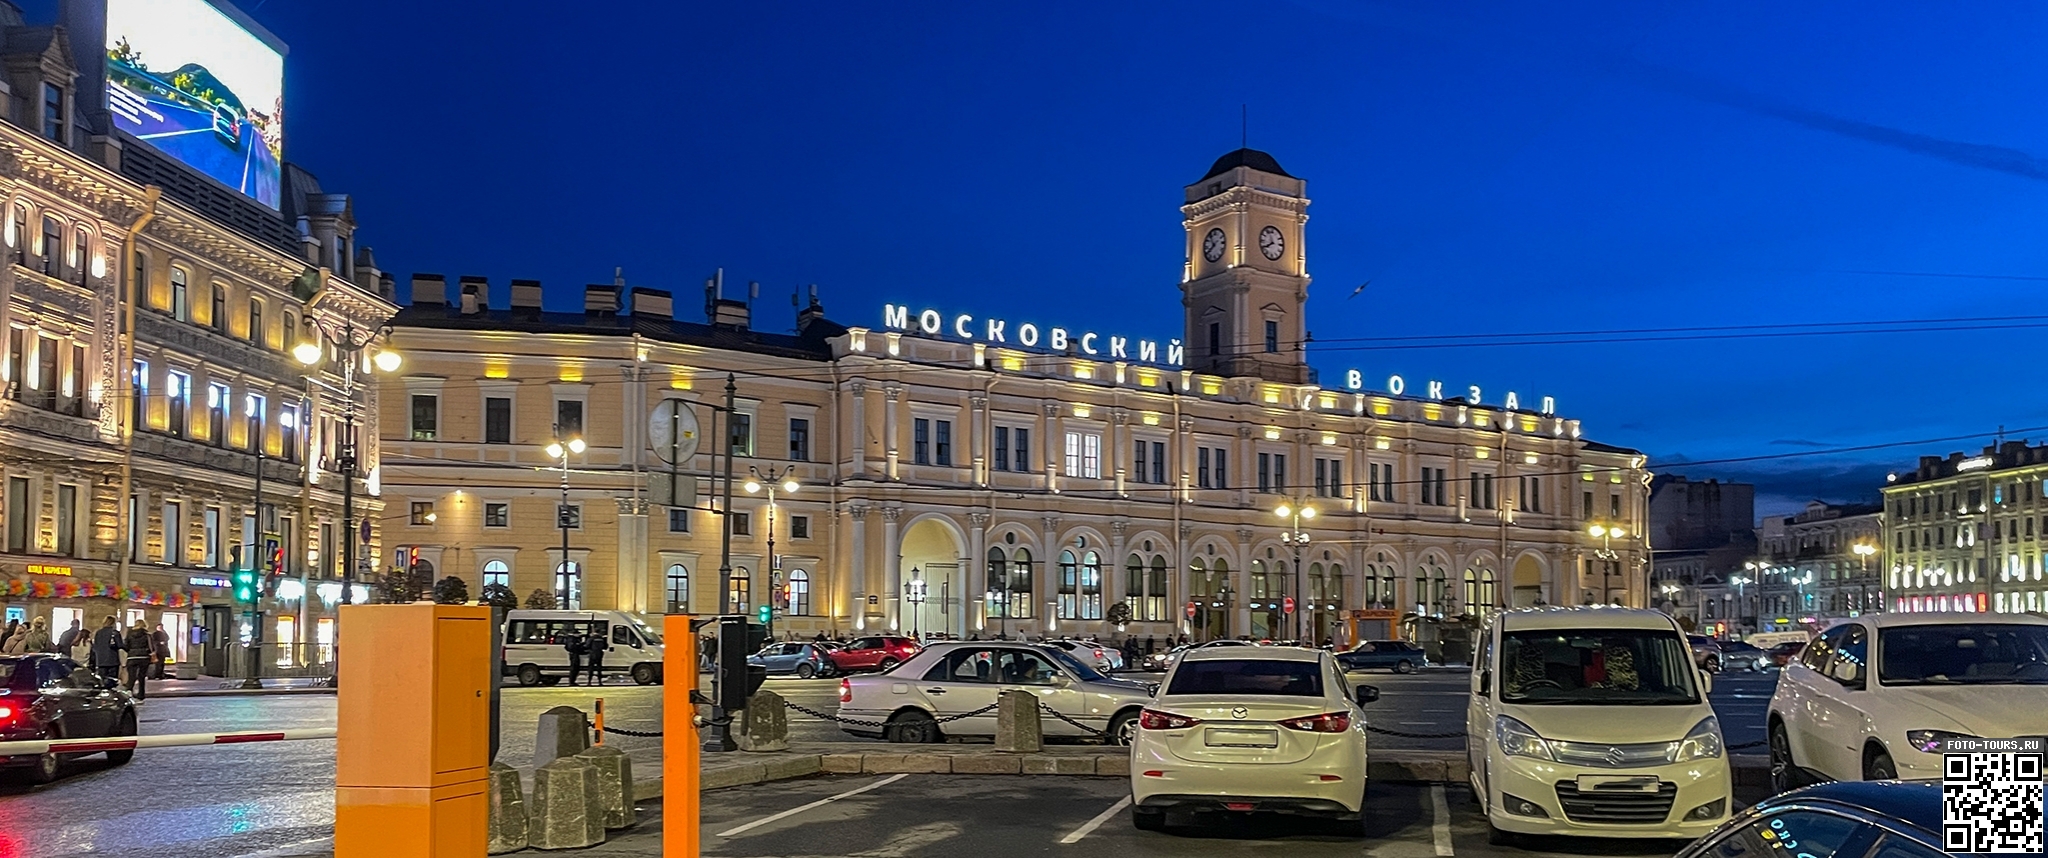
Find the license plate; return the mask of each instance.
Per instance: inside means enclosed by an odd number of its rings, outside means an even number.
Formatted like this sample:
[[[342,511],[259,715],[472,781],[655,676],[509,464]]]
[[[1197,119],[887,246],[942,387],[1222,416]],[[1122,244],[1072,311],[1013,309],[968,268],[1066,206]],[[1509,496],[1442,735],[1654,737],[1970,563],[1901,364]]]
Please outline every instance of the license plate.
[[[1207,728],[1205,732],[1205,745],[1211,747],[1272,748],[1277,748],[1277,730]]]
[[[1659,786],[1658,778],[1653,776],[1585,775],[1579,775],[1576,779],[1577,788],[1581,791],[1595,790],[1655,792]]]

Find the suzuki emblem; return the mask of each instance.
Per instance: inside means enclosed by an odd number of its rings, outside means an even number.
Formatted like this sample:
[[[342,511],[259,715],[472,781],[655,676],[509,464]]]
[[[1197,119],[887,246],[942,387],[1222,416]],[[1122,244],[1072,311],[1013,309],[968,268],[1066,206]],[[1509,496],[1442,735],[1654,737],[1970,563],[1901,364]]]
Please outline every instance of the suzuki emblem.
[[[1248,709],[1240,706],[1232,709],[1230,714],[1235,719],[1242,720],[1248,718]]]
[[[1626,758],[1625,753],[1623,748],[1610,746],[1605,755],[1605,759],[1612,765],[1619,766],[1625,762]]]

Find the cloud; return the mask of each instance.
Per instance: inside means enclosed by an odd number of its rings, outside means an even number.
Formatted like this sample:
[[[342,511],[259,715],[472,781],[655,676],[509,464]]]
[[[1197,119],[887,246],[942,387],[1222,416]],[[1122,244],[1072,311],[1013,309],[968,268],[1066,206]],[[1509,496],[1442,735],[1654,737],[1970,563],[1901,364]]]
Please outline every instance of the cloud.
[[[1617,71],[1662,90],[1801,126],[1963,166],[2048,182],[2048,162],[2024,151],[2007,147],[1950,140],[1833,115],[1793,105],[1725,83],[1630,59],[1619,60]]]
[[[1782,515],[1798,511],[1809,501],[1820,500],[1832,503],[1876,503],[1886,477],[1895,467],[1884,462],[1852,461],[1775,461],[1682,466],[1681,456],[1666,456],[1651,461],[1666,463],[1663,467],[1652,466],[1659,473],[1680,473],[1693,480],[1715,479],[1755,485],[1757,498],[1756,511],[1759,516]]]

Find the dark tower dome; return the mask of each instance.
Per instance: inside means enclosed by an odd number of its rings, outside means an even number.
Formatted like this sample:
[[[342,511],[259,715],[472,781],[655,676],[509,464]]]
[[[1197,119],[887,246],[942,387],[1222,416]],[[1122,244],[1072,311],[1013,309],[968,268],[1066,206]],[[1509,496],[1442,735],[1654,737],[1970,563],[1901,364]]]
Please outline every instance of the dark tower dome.
[[[1208,172],[1204,175],[1203,180],[1216,177],[1238,167],[1245,167],[1290,178],[1294,178],[1282,168],[1274,157],[1265,152],[1248,148],[1242,148],[1224,155],[1216,160]]]

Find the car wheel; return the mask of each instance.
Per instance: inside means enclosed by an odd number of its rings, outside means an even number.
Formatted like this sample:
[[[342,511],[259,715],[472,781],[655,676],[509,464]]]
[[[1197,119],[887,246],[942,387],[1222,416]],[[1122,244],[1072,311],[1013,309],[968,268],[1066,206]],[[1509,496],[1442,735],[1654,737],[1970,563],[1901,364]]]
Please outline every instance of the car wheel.
[[[1163,810],[1133,806],[1132,811],[1132,821],[1135,828],[1144,831],[1162,831],[1165,827],[1165,814]]]
[[[1122,747],[1129,747],[1134,740],[1137,730],[1137,719],[1135,713],[1127,711],[1114,716],[1111,720],[1105,735],[1105,744]]]
[[[542,678],[539,668],[532,664],[525,664],[518,667],[517,676],[519,684],[524,687],[532,687],[540,684]]]
[[[893,657],[883,657],[878,664],[878,670],[882,672],[886,672],[894,668],[900,661]]]
[[[1719,658],[1709,658],[1705,666],[1708,673],[1713,674],[1719,674],[1722,670],[1722,664]]]
[[[643,686],[655,684],[658,679],[656,666],[650,663],[635,664],[631,670],[630,675],[635,683]]]
[[[1781,793],[1807,785],[1807,779],[1794,761],[1789,745],[1789,739],[1781,722],[1773,722],[1770,726],[1768,735],[1769,757],[1769,769],[1773,793]]]
[[[1406,660],[1402,660],[1395,665],[1394,672],[1398,674],[1413,674],[1416,670],[1415,665],[1411,662]]]
[[[132,710],[124,714],[112,735],[114,737],[131,737],[137,735],[137,719]],[[109,750],[105,752],[106,757],[112,765],[124,765],[131,761],[135,753],[134,748],[122,750]]]
[[[804,663],[797,666],[795,673],[799,679],[812,679],[817,675],[817,671],[815,667],[808,663]]]
[[[49,784],[56,780],[61,770],[61,759],[57,753],[51,752],[38,756],[28,772],[28,779],[34,784]],[[64,738],[62,728],[53,726],[49,738],[55,740]]]
[[[1893,780],[1898,778],[1895,763],[1886,751],[1877,750],[1869,757],[1864,766],[1863,779],[1867,781],[1886,780]]]
[[[888,740],[895,743],[914,744],[936,743],[942,739],[938,723],[928,715],[921,712],[904,712],[891,716],[885,727],[885,735]]]

